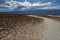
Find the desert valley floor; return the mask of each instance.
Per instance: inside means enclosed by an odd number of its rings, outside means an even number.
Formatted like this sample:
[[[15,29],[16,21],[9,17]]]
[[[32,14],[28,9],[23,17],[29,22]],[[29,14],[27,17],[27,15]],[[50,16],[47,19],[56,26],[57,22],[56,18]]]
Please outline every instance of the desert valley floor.
[[[0,40],[60,40],[60,15],[13,15],[9,14],[11,15],[8,14],[6,15],[0,15]]]

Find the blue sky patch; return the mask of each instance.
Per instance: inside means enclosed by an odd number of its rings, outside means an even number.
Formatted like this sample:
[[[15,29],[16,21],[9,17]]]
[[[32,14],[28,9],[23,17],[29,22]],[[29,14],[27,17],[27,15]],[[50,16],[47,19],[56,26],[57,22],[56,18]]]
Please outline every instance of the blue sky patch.
[[[26,13],[26,12],[29,12],[29,13],[34,13],[34,12],[31,12],[36,10],[37,11],[37,10],[40,10],[40,12],[39,13],[42,13],[42,11],[41,10],[52,10],[53,11],[53,10],[60,10],[60,0],[0,0],[0,12],[17,12],[17,11],[20,11],[20,14],[21,12],[25,12]],[[49,11],[48,13],[50,13]],[[31,10],[32,10],[32,11]],[[26,12],[25,11],[26,11]],[[37,12],[38,13],[38,12]],[[52,13],[52,12],[51,12]],[[60,12],[59,12],[60,13]]]

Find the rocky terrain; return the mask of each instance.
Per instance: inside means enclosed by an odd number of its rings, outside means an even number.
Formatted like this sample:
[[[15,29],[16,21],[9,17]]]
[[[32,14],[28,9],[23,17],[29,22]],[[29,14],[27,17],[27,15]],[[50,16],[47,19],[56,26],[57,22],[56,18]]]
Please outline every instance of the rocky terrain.
[[[43,36],[43,32],[46,26],[43,19],[34,17],[30,17],[25,15],[7,15],[9,16],[5,15],[1,15],[0,18],[0,40],[42,40]]]
[[[60,40],[60,14],[59,16],[55,15],[0,15],[0,40]]]

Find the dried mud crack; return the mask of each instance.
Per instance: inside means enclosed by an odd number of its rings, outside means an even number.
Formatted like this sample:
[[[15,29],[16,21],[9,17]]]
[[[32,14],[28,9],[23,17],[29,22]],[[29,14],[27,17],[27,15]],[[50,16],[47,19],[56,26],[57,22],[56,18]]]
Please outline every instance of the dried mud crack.
[[[44,19],[32,17],[27,16],[23,15],[18,15],[20,16],[0,16],[0,40],[42,40],[43,36],[43,32],[45,28],[46,24],[45,26]]]

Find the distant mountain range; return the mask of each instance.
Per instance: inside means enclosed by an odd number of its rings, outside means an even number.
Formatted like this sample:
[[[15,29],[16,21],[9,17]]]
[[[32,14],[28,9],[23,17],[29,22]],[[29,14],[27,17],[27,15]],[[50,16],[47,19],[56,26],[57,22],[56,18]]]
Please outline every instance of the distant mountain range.
[[[38,10],[28,10],[22,11],[18,11],[6,12],[9,14],[60,14],[60,10],[44,10],[40,9]]]

